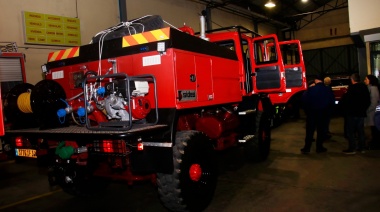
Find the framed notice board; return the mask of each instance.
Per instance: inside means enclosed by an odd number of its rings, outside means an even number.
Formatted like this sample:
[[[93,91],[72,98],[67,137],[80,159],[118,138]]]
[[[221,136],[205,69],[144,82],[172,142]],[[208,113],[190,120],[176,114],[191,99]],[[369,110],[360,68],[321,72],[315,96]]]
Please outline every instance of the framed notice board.
[[[77,46],[81,45],[80,22],[79,18],[73,18],[53,15],[31,12],[23,11],[24,27],[24,33],[25,43],[28,44],[56,45],[67,46]]]

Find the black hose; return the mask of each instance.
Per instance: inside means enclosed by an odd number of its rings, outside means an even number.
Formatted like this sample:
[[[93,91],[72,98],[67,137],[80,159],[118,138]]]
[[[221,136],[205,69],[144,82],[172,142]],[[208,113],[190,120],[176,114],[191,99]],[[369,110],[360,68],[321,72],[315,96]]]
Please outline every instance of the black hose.
[[[89,70],[91,71],[87,71],[84,75],[85,78],[87,78],[87,75],[91,74],[95,76],[97,76],[97,72],[93,71]]]

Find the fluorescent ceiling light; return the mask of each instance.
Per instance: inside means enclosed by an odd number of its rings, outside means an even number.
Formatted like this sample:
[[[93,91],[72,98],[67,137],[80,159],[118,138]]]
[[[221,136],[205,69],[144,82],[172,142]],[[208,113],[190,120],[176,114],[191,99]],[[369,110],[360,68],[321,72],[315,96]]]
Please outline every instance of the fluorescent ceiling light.
[[[274,3],[270,0],[265,4],[265,7],[272,8],[276,6],[275,3]]]

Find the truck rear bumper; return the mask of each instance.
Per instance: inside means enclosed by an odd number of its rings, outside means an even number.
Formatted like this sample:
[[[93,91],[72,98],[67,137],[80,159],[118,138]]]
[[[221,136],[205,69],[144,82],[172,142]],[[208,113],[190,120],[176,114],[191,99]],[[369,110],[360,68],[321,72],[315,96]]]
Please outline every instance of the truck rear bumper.
[[[154,134],[160,131],[167,130],[169,126],[165,125],[147,125],[133,125],[132,129],[125,131],[100,131],[90,130],[84,127],[76,126],[71,126],[60,128],[41,130],[38,128],[21,129],[13,130],[6,130],[6,136],[22,136],[39,138],[52,139],[56,139],[58,138],[64,140],[71,139],[76,140],[82,137],[86,139],[118,139],[142,135],[147,135]]]

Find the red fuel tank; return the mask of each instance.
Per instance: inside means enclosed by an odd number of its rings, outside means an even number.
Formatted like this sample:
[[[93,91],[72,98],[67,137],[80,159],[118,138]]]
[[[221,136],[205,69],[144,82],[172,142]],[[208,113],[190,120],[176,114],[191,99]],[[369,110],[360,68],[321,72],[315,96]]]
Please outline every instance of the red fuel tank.
[[[232,113],[228,111],[224,111],[222,112],[217,112],[214,114],[209,114],[199,118],[196,123],[196,129],[203,132],[212,139],[216,139],[222,136],[224,132],[232,130],[237,128],[239,124],[239,121],[237,116]]]

